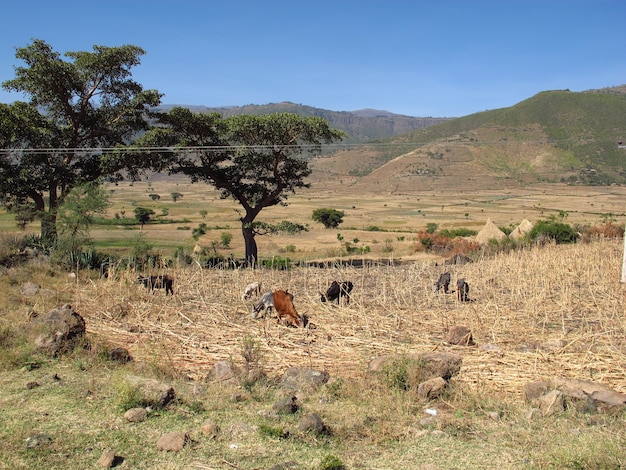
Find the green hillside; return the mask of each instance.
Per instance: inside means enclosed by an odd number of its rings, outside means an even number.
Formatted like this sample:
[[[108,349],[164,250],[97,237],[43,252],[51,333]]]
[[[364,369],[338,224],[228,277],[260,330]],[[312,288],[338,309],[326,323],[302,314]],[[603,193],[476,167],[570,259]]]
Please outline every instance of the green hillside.
[[[414,160],[423,156],[421,163],[413,163],[412,171],[433,176],[452,176],[453,171],[467,171],[529,183],[536,181],[563,182],[574,184],[602,185],[615,183],[626,184],[626,150],[618,148],[617,140],[626,140],[626,94],[623,87],[583,92],[557,91],[542,92],[511,107],[487,111],[449,120],[440,124],[383,140],[369,146],[338,153],[326,162],[317,161],[318,169],[329,163],[344,160],[340,166],[351,175],[367,176],[400,156],[411,156]],[[393,176],[392,169],[388,168],[383,178],[389,179]],[[461,160],[465,161],[466,167],[457,166]],[[453,169],[449,162],[457,164]]]

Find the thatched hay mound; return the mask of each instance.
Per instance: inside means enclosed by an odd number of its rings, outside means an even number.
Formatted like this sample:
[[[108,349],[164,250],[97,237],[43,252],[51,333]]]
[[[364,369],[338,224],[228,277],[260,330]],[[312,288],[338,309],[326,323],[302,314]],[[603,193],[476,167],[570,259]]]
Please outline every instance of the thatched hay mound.
[[[501,230],[488,218],[486,225],[480,231],[476,236],[476,241],[481,244],[487,244],[491,239],[495,239],[500,241],[508,236]]]
[[[530,232],[534,226],[529,220],[525,219],[508,235],[510,239],[518,240],[522,238]]]

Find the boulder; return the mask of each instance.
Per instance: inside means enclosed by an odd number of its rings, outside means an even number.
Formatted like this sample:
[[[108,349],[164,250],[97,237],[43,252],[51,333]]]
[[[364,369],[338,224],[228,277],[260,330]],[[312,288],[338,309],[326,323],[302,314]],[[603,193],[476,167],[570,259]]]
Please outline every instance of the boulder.
[[[317,390],[329,380],[330,376],[328,372],[303,368],[291,367],[284,373],[280,383],[283,388],[291,390],[309,392]]]
[[[73,350],[77,343],[84,337],[86,329],[85,320],[77,313],[72,308],[70,304],[66,304],[49,311],[47,314],[38,316],[29,324],[30,336],[34,338],[34,342],[35,346],[39,351],[52,357]]]
[[[164,407],[172,401],[176,396],[175,390],[172,386],[153,379],[150,379],[137,376],[128,376],[127,379],[130,384],[138,389],[141,394],[141,401],[146,404],[160,408]]]
[[[449,329],[448,334],[446,339],[447,343],[452,345],[471,346],[475,345],[472,335],[471,331],[468,327],[459,325],[457,326],[453,326]]]

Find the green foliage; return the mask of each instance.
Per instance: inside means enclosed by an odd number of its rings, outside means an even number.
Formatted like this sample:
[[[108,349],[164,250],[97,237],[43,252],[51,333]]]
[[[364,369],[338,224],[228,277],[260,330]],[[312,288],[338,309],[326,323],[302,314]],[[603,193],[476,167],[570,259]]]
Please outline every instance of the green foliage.
[[[132,79],[131,68],[139,64],[144,51],[140,48],[130,45],[115,47],[94,46],[93,51],[71,51],[62,56],[42,40],[34,39],[30,45],[16,49],[16,58],[25,63],[15,68],[15,78],[2,83],[3,89],[24,94],[28,101],[0,105],[0,126],[3,130],[2,148],[22,148],[26,150],[15,155],[15,164],[0,166],[0,193],[8,193],[20,201],[31,200],[39,212],[49,209],[41,219],[41,233],[43,238],[56,239],[56,211],[66,194],[77,185],[90,182],[97,183],[104,178],[114,181],[122,179],[122,173],[125,169],[130,178],[136,177],[145,160],[127,157],[122,150],[133,137],[148,127],[145,117],[151,115],[151,108],[160,104],[160,94],[154,90],[143,90],[141,85]],[[43,154],[30,151],[30,149],[62,149]],[[107,154],[98,149],[118,147],[119,151]]]
[[[233,237],[231,233],[227,232],[222,232],[220,236],[220,243],[223,248],[227,248],[229,247]]]
[[[266,424],[262,423],[258,426],[258,430],[261,435],[267,437],[280,440],[288,438],[290,434],[289,431],[277,426],[273,426]]]
[[[156,213],[152,209],[140,207],[136,207],[134,210],[135,219],[139,222],[142,227],[151,220],[151,217]]]
[[[156,201],[160,199],[160,195],[155,193],[152,193],[148,195],[151,199],[151,200]]]
[[[312,173],[308,163],[308,158],[320,153],[323,145],[343,138],[345,133],[330,128],[325,120],[316,116],[304,117],[289,113],[280,113],[265,115],[237,115],[223,119],[219,113],[194,113],[182,107],[175,107],[167,113],[160,114],[158,125],[135,142],[140,146],[169,147],[179,145],[187,147],[191,145],[199,147],[197,152],[178,152],[167,150],[145,154],[147,158],[152,158],[159,170],[167,170],[187,175],[193,181],[202,181],[212,185],[221,191],[223,197],[231,197],[240,203],[246,212],[241,219],[247,262],[254,263],[259,259],[255,236],[260,233],[255,230],[255,221],[262,208],[285,204],[289,195],[309,185],[304,179]]]
[[[364,228],[365,231],[374,232],[380,232],[384,230],[380,227],[375,225],[369,225]]]
[[[344,470],[347,468],[340,459],[332,454],[328,454],[321,461],[319,469],[322,470]]]
[[[539,220],[534,225],[527,237],[532,241],[537,241],[550,240],[560,244],[573,243],[577,241],[578,235],[571,226],[562,222],[558,222],[554,220]]]
[[[197,227],[193,229],[192,234],[193,239],[197,241],[198,239],[207,233],[207,229],[208,229],[207,225],[204,223],[200,223]]]
[[[391,361],[383,366],[378,376],[386,386],[391,389],[395,389],[404,391],[412,389],[416,389],[419,384],[423,381],[422,372],[424,363],[417,359],[403,358],[399,358]]]
[[[172,192],[170,196],[171,196],[172,200],[176,203],[178,200],[179,199],[183,197],[183,194],[182,194],[178,192]]]
[[[321,208],[313,211],[312,215],[312,219],[315,221],[323,224],[325,228],[336,228],[343,222],[343,218],[345,214],[344,211],[337,210],[328,208]]]
[[[291,259],[287,257],[283,258],[279,256],[276,256],[271,258],[262,260],[261,265],[266,268],[280,270],[286,270],[290,269],[292,264]]]
[[[477,235],[477,231],[465,228],[459,228],[455,229],[443,229],[437,233],[441,236],[450,238],[461,237],[468,237]]]
[[[131,383],[123,379],[119,379],[114,383],[115,397],[115,405],[123,412],[130,410],[128,409],[143,407],[149,405],[144,401],[143,395],[139,386],[131,384]]]

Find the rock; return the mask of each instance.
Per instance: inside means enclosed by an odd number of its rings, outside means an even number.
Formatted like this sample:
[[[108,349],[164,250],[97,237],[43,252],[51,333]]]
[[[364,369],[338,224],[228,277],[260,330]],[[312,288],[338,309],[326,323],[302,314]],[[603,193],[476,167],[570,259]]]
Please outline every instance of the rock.
[[[417,392],[418,397],[424,399],[431,399],[436,398],[443,394],[445,390],[447,385],[447,381],[440,377],[436,377],[426,381],[419,384]]]
[[[412,353],[396,355],[387,355],[376,358],[369,363],[368,368],[369,372],[381,372],[385,367],[397,362],[407,362],[409,366],[419,367],[419,371],[414,375],[420,377],[422,382],[423,381],[438,377],[448,380],[459,373],[462,362],[462,357],[453,354],[442,352],[430,352],[426,353]]]
[[[523,393],[525,400],[529,402],[533,402],[543,395],[548,392],[549,388],[549,384],[544,381],[538,381],[526,384],[523,389]]]
[[[20,289],[20,293],[24,296],[27,297],[31,297],[37,295],[41,289],[41,286],[34,282],[29,281],[21,285]]]
[[[618,392],[602,384],[590,381],[564,378],[555,378],[553,381],[554,388],[560,390],[565,396],[582,400],[592,399],[596,402],[599,408],[621,407],[626,405],[626,394]]]
[[[280,385],[284,388],[296,391],[301,391],[310,392],[318,390],[323,385],[328,382],[330,376],[327,372],[304,368],[291,367],[283,374]]]
[[[37,382],[35,381],[31,381],[27,383],[26,386],[27,389],[33,389],[38,387],[41,385]]]
[[[475,344],[473,340],[471,331],[468,327],[462,326],[454,326],[449,329],[446,341],[452,345],[471,346]]]
[[[45,434],[40,434],[33,436],[26,438],[26,444],[27,448],[34,448],[49,444],[52,442],[52,438]]]
[[[564,405],[563,394],[558,390],[552,390],[545,394],[541,396],[538,400],[539,406],[543,416],[549,416],[555,413],[561,412],[565,409]]]
[[[36,347],[39,351],[52,357],[57,356],[62,353],[71,351],[85,334],[86,328],[84,319],[77,313],[73,311],[71,305],[67,304],[52,310],[46,314],[38,317],[28,326],[29,330],[30,336],[35,338],[34,341]]]
[[[228,429],[228,433],[231,438],[235,438],[239,437],[240,438],[244,437],[249,436],[257,432],[258,427],[249,423],[245,422],[233,422]]]
[[[147,419],[148,413],[145,408],[131,408],[125,412],[124,417],[127,421],[132,422],[142,422]]]
[[[176,452],[181,451],[187,442],[189,438],[188,434],[184,432],[172,432],[164,435],[159,438],[157,442],[157,450],[166,451],[172,451]]]
[[[113,465],[115,461],[115,452],[110,448],[106,448],[100,458],[98,459],[97,464],[102,467],[107,468],[111,468]]]
[[[219,427],[216,423],[211,420],[207,420],[200,426],[200,431],[203,435],[212,439],[216,439],[219,433]]]
[[[230,361],[220,361],[215,363],[212,370],[208,373],[207,380],[215,381],[227,384],[235,384],[238,382],[236,373],[235,369],[233,365]]]
[[[109,356],[110,360],[115,362],[126,363],[132,361],[132,357],[127,349],[121,347],[117,347],[110,351]]]
[[[142,396],[142,402],[156,407],[163,408],[173,400],[176,396],[175,390],[172,386],[153,379],[150,379],[137,376],[128,376],[127,379],[130,384],[138,389]]]
[[[329,434],[329,430],[319,415],[315,413],[311,413],[304,417],[298,426],[299,431],[304,432],[308,432],[316,434],[321,435]]]
[[[281,399],[272,406],[272,409],[281,414],[293,414],[298,411],[298,407],[297,400],[295,396],[288,396]]]

